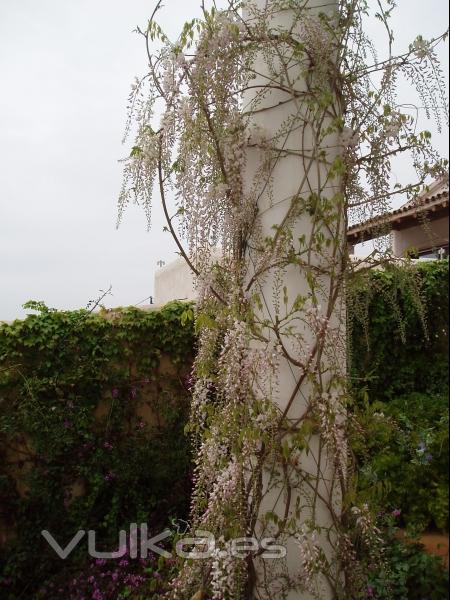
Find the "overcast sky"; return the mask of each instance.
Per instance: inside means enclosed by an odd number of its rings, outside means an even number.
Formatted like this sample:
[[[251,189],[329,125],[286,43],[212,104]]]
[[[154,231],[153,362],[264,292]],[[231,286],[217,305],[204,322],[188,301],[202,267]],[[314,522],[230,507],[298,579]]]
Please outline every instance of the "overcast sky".
[[[175,258],[175,251],[168,234],[162,232],[163,220],[160,211],[155,210],[152,230],[147,233],[144,213],[138,208],[130,206],[118,231],[115,227],[117,198],[121,183],[122,168],[118,161],[128,153],[121,143],[126,114],[127,97],[134,77],[145,73],[146,62],[142,38],[132,32],[136,25],[144,25],[154,6],[153,0],[0,0],[0,66],[1,82],[0,107],[0,320],[8,320],[25,315],[21,305],[29,299],[45,301],[48,306],[64,309],[83,307],[111,285],[113,295],[104,302],[109,306],[136,304],[153,294],[153,277],[159,260],[169,261]],[[397,48],[405,48],[419,32],[427,39],[443,32],[448,22],[448,6],[445,0],[399,0],[396,20]],[[174,38],[185,20],[198,12],[199,0],[167,0],[159,19],[165,30]],[[448,154],[446,133],[435,139],[441,151]],[[446,71],[448,46],[441,51]],[[380,32],[375,28],[373,33],[381,48]]]

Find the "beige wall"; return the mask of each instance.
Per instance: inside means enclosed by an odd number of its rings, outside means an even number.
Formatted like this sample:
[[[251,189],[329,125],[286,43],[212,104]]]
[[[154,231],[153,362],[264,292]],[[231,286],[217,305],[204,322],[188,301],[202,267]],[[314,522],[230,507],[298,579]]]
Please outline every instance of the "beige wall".
[[[155,304],[159,306],[163,305],[172,300],[193,300],[197,297],[194,287],[194,277],[185,260],[180,257],[168,265],[155,272],[154,294],[155,292]]]
[[[447,215],[428,224],[422,224],[406,229],[397,231],[393,230],[393,251],[395,256],[403,257],[407,249],[414,248],[420,251],[433,247],[438,248],[449,243],[449,219]]]

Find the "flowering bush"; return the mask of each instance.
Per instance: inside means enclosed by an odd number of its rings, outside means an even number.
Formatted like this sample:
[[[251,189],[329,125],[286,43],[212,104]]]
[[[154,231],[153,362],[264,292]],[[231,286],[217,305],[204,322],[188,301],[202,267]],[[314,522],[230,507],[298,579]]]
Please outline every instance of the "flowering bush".
[[[124,555],[119,559],[96,559],[87,564],[81,572],[70,577],[54,578],[38,591],[36,595],[36,600],[47,600],[61,598],[68,600],[119,600],[129,598],[136,600],[141,597],[148,600],[160,598],[168,591],[168,582],[173,574],[173,561],[150,554],[147,559],[132,559],[128,550],[124,549]]]

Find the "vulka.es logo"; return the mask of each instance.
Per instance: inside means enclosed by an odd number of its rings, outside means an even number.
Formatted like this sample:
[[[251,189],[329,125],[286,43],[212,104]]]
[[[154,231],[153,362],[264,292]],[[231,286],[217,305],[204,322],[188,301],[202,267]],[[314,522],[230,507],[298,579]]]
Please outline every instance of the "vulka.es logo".
[[[96,541],[96,532],[92,530],[79,530],[64,548],[63,548],[49,531],[43,530],[41,534],[55,552],[62,560],[66,560],[81,541],[87,533],[88,547],[88,553],[92,558],[101,559],[119,559],[128,553],[131,558],[147,558],[150,552],[170,559],[173,555],[158,545],[172,537],[175,533],[168,529],[153,537],[148,537],[148,527],[145,522],[139,526],[133,522],[130,526],[129,533],[124,530],[119,531],[119,550],[110,552],[102,552],[97,550]],[[211,558],[219,553],[221,557],[231,556],[235,558],[245,559],[249,554],[259,553],[263,559],[278,559],[286,557],[286,548],[276,544],[274,538],[264,538],[260,540],[251,537],[237,538],[218,545],[215,536],[208,531],[197,530],[194,537],[188,537],[178,540],[176,547],[176,553],[179,557],[187,559],[200,560]]]

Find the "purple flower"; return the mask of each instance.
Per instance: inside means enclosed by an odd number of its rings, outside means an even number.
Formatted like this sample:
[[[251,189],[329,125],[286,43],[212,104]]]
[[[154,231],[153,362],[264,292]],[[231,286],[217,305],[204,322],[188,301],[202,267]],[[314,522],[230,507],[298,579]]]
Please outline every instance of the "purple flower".
[[[392,511],[392,516],[396,518],[398,518],[400,517],[402,513],[401,509],[396,509]]]
[[[433,459],[433,457],[431,453],[429,453],[425,455],[425,458],[426,462],[430,463]]]
[[[131,391],[131,396],[133,399],[137,397],[137,389],[133,387]]]
[[[418,448],[417,447],[418,452],[423,453],[427,450],[427,446],[426,445],[423,441],[419,443]]]
[[[69,428],[72,426],[71,422],[69,420],[65,420],[63,423],[64,428],[68,429]]]
[[[370,584],[367,588],[366,592],[366,596],[369,598],[373,597],[374,595],[375,590],[374,589]]]
[[[110,442],[106,441],[105,443],[104,441],[104,445],[103,443],[105,449],[112,450],[114,447]]]
[[[95,564],[98,566],[102,566],[106,565],[106,560],[104,559],[96,559]]]
[[[116,476],[112,471],[110,471],[104,476],[105,481],[109,482],[114,480]]]
[[[112,397],[114,398],[118,398],[120,394],[119,389],[117,388],[113,388],[112,391]]]

